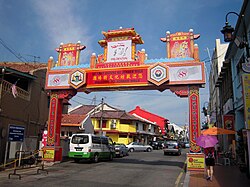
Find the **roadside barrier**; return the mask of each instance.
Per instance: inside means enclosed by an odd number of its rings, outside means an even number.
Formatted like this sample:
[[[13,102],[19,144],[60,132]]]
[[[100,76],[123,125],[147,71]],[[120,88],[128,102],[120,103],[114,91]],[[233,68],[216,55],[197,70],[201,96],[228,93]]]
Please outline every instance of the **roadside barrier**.
[[[37,150],[32,153],[33,152],[21,151],[17,151],[15,155],[15,159],[13,161],[1,166],[0,167],[5,167],[9,165],[13,164],[13,173],[9,173],[8,177],[10,180],[11,175],[16,175],[19,177],[19,181],[21,178],[21,174],[18,174],[17,171],[26,169],[33,168],[37,167],[38,165],[42,167],[37,169],[37,173],[38,175],[39,171],[45,171],[48,175],[48,171],[44,168],[43,154],[43,150]],[[39,156],[39,151],[40,153],[43,156]],[[36,167],[31,167],[34,165]]]

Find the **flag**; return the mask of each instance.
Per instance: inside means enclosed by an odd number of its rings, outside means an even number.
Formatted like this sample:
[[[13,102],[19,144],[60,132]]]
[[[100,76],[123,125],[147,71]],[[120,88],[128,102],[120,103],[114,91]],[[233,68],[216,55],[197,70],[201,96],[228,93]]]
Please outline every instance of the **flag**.
[[[18,94],[16,86],[16,83],[12,85],[11,88],[13,97],[16,98]]]

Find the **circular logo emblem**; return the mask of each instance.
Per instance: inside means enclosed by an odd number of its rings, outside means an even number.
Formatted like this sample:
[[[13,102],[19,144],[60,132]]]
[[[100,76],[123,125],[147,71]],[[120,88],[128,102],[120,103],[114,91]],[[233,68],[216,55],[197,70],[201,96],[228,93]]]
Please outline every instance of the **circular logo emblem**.
[[[188,73],[187,69],[183,68],[182,67],[179,71],[178,69],[177,75],[178,79],[183,80],[188,78]]]

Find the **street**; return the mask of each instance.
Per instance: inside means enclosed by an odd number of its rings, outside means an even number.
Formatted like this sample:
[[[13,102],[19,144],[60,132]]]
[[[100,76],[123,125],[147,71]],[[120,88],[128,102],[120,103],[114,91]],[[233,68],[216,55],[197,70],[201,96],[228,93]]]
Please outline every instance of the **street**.
[[[183,168],[187,150],[183,149],[181,156],[170,155],[164,156],[162,150],[155,150],[152,152],[132,152],[129,156],[121,158],[116,158],[112,161],[102,161],[98,163],[92,163],[85,161],[79,163],[75,163],[72,161],[63,162],[46,168],[49,173],[44,172],[40,172],[40,174],[36,174],[36,168],[16,172],[20,174],[23,173],[20,181],[17,176],[13,175],[8,180],[8,174],[13,172],[11,171],[0,172],[0,187],[11,186],[92,186],[96,187],[100,186],[104,187],[117,186],[140,186],[147,187],[158,186],[156,187],[165,186],[182,186],[184,178]]]

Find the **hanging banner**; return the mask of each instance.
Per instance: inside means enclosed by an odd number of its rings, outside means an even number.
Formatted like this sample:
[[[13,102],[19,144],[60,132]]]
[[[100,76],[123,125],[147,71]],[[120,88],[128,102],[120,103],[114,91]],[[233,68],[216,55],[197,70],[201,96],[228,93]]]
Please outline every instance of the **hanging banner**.
[[[223,115],[223,119],[224,129],[233,130],[234,130],[234,115]]]

